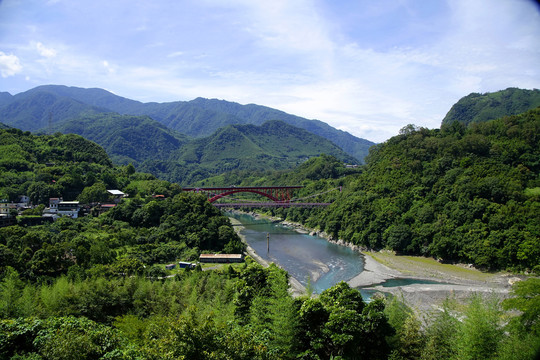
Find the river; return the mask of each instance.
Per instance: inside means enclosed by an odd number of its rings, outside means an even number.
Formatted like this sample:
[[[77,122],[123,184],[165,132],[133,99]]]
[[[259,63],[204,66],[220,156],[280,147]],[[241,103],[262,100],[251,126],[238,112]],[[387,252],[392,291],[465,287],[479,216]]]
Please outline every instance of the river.
[[[279,265],[303,285],[308,288],[308,284],[315,293],[319,293],[341,281],[347,281],[363,271],[364,259],[362,254],[347,247],[334,244],[320,237],[298,232],[279,223],[274,223],[264,219],[256,219],[250,215],[229,213],[228,216],[233,217],[242,223],[243,228],[241,232],[247,242],[261,258]],[[269,237],[269,252],[267,239]]]
[[[466,278],[461,267],[459,273],[461,277],[456,277],[455,271],[436,267],[436,273],[440,272],[444,274],[443,279],[439,274],[436,278],[428,277],[430,267],[421,269],[416,275],[406,275],[398,271],[387,268],[369,257],[364,260],[364,255],[347,247],[332,243],[323,238],[299,232],[278,222],[272,222],[267,219],[256,219],[248,214],[229,213],[227,215],[234,218],[242,224],[241,234],[250,247],[265,261],[276,263],[305,287],[310,287],[313,293],[320,293],[341,281],[347,281],[357,287],[366,301],[376,292],[388,293],[401,296],[416,307],[431,310],[434,303],[441,303],[450,296],[455,297],[468,298],[472,292],[508,294],[508,286],[503,285],[509,280],[503,278],[495,277],[488,282],[483,278],[479,280],[475,276],[470,279]],[[413,266],[406,271],[415,271]],[[267,237],[269,237],[269,252],[268,250]]]

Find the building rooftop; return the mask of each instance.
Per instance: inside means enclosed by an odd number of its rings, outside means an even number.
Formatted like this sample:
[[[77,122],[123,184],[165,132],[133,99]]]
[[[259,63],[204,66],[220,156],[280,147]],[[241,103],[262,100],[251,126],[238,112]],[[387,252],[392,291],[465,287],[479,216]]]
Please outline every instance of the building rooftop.
[[[241,254],[202,254],[201,253],[200,258],[213,258],[232,259],[241,259],[243,255]]]

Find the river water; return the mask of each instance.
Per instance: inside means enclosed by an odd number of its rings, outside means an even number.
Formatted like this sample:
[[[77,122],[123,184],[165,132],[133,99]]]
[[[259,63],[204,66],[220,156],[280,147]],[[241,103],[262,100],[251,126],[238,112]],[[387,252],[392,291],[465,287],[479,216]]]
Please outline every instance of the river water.
[[[247,242],[259,256],[268,261],[278,264],[292,276],[305,286],[309,283],[315,293],[319,293],[341,281],[349,280],[363,271],[364,262],[363,255],[347,247],[331,243],[321,237],[300,233],[281,224],[263,220],[256,219],[248,215],[230,213],[226,215],[233,217],[242,223],[242,233],[245,237]],[[267,239],[269,237],[269,252]]]

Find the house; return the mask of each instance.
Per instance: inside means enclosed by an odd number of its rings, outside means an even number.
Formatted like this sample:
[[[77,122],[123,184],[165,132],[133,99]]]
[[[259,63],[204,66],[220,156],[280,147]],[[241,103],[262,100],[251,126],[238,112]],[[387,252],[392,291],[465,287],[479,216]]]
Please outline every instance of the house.
[[[19,197],[18,208],[28,208],[30,203],[30,199],[29,196],[25,195],[20,195]]]
[[[113,201],[114,203],[118,203],[122,200],[121,199],[127,196],[126,194],[119,190],[111,189],[113,190],[107,190],[107,192],[113,197]]]
[[[94,216],[103,214],[104,213],[107,211],[108,211],[117,206],[117,204],[98,204],[92,209],[92,213]]]
[[[7,217],[10,217],[10,211],[13,210],[17,210],[17,205],[16,203],[0,202],[0,215]]]
[[[196,267],[196,264],[195,264],[188,262],[184,262],[180,261],[179,263],[179,267],[182,268],[189,268],[191,269]]]
[[[243,262],[243,254],[201,254],[198,260],[202,263],[238,263]]]
[[[58,203],[58,207],[57,214],[61,216],[68,216],[72,218],[77,218],[80,209],[79,205],[79,201],[61,201]]]
[[[165,266],[166,271],[167,270],[171,270],[175,268],[176,266],[176,264],[169,264]]]
[[[47,212],[50,213],[57,213],[58,209],[58,205],[62,200],[62,198],[50,198],[49,201],[49,208]]]

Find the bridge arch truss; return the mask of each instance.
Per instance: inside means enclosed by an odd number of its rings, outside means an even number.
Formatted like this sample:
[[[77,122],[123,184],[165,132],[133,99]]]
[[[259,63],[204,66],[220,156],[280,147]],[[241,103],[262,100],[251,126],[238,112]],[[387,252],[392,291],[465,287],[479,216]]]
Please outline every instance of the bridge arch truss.
[[[277,186],[255,187],[239,187],[216,187],[194,188],[185,188],[182,190],[192,192],[201,193],[206,195],[210,203],[212,203],[226,196],[237,193],[244,192],[259,194],[271,200],[276,203],[288,203],[291,201],[293,193],[296,189],[302,188],[304,186]]]

